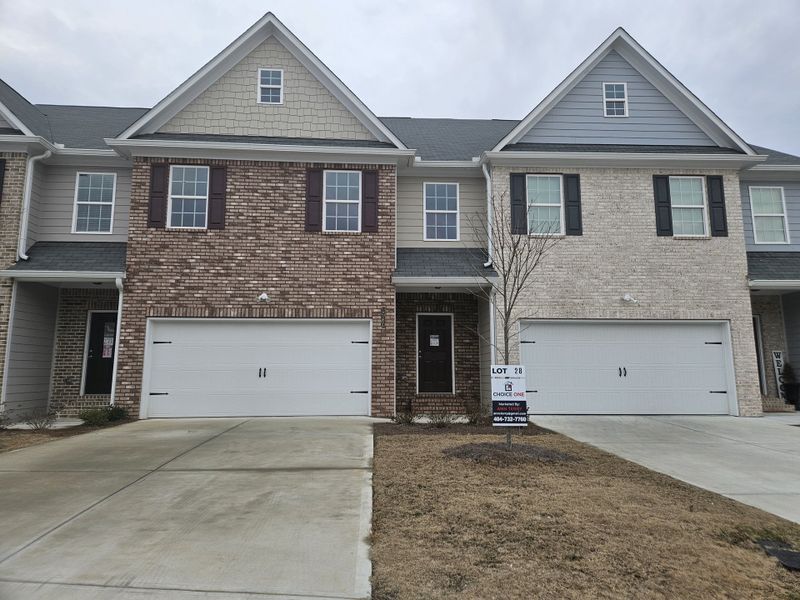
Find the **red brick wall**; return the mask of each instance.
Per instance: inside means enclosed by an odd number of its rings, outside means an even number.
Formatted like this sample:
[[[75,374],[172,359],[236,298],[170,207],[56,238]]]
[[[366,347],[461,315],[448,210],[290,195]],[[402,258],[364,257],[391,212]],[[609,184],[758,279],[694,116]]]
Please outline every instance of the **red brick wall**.
[[[477,298],[470,294],[415,294],[399,293],[397,299],[397,411],[410,409],[417,414],[440,412],[463,414],[479,404],[480,398],[480,378]],[[454,313],[455,394],[416,394],[417,361],[416,340],[416,315],[421,312],[442,313]]]
[[[147,222],[150,164],[164,160],[135,158],[133,168],[128,250],[116,400],[138,415],[141,390],[146,321],[148,317],[285,318],[371,318],[373,324],[372,415],[391,416],[394,411],[394,360],[395,298],[391,278],[394,265],[396,179],[394,166],[323,165],[327,168],[377,169],[379,173],[379,229],[377,233],[331,234],[304,231],[306,175],[307,164],[248,161],[210,161],[170,160],[172,164],[227,164],[228,178],[225,230],[215,231],[182,231],[148,228]],[[265,290],[271,297],[270,304],[257,303],[257,296]]]

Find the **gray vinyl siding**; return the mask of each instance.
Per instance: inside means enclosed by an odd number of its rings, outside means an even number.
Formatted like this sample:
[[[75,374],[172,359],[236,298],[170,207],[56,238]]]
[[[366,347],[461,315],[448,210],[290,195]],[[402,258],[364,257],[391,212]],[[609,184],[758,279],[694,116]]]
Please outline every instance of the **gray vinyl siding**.
[[[482,177],[476,178],[454,177],[407,177],[399,176],[397,187],[397,247],[457,248],[466,246],[477,247],[486,247],[485,236],[475,236],[476,216],[486,214],[486,200],[485,181]],[[459,183],[459,219],[460,241],[424,241],[423,186],[425,182],[452,183]]]
[[[131,169],[126,169],[92,166],[80,167],[49,166],[42,168],[42,181],[40,195],[32,205],[31,216],[37,215],[32,219],[31,237],[38,241],[64,241],[123,242],[127,241],[129,211],[131,188]],[[112,230],[112,234],[80,234],[72,232],[76,185],[77,172],[117,173]]]
[[[796,370],[800,367],[800,292],[796,293],[788,294],[782,296],[782,305],[784,317],[786,347],[788,355],[788,360]]]
[[[38,163],[34,163],[31,191],[31,202],[29,210],[29,226],[26,250],[30,248],[38,239],[40,212],[42,195],[46,178],[46,167]]]
[[[8,122],[1,117],[0,118],[0,128],[13,128]]]
[[[800,251],[800,182],[796,181],[792,182],[750,181],[742,180],[741,185],[741,191],[743,222],[747,250],[756,251]],[[789,237],[789,244],[755,244],[749,186],[774,187],[782,187],[784,191]]]
[[[716,145],[707,135],[622,57],[616,51],[611,51],[560,101],[519,141],[533,143],[636,144],[646,145],[663,144],[688,145]],[[626,83],[629,107],[629,117],[605,117],[602,85],[604,83]]]
[[[492,346],[490,320],[490,304],[485,298],[478,298],[478,326],[479,348],[480,382],[480,390],[481,404],[484,408],[490,406],[491,396],[491,362]]]
[[[48,404],[50,379],[58,298],[57,288],[36,283],[23,283],[17,282],[16,286],[13,315],[9,343],[9,354],[5,396],[4,413],[12,419],[19,419],[38,409],[46,409]]]

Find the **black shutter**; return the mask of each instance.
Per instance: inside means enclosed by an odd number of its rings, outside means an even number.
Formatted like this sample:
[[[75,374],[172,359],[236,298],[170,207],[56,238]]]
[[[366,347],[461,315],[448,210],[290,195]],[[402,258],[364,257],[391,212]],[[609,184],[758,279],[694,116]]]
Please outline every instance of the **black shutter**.
[[[563,177],[564,190],[565,212],[565,235],[578,236],[582,235],[582,219],[581,208],[580,179],[578,174],[565,174]]]
[[[323,172],[319,169],[308,169],[307,174],[306,204],[305,225],[305,231],[322,231],[322,204]]]
[[[513,234],[528,234],[526,198],[526,174],[512,173],[510,177],[511,226],[511,230]]]
[[[362,231],[370,233],[378,231],[378,171],[364,171],[362,174],[362,222],[361,227]]]
[[[5,159],[0,159],[0,203],[2,203],[3,192],[3,188],[5,173],[5,169],[6,163]]]
[[[671,213],[671,206],[669,182],[669,176],[654,175],[653,179],[655,203],[656,222],[657,236],[673,236],[673,231]]]
[[[148,227],[164,228],[166,224],[167,196],[167,191],[169,183],[169,166],[166,164],[151,164],[151,170],[148,217]]]
[[[711,236],[728,236],[723,181],[722,176],[707,176],[707,187],[709,208]]]
[[[209,200],[208,215],[208,229],[220,230],[225,228],[226,193],[227,185],[227,171],[225,166],[212,166],[210,169]]]

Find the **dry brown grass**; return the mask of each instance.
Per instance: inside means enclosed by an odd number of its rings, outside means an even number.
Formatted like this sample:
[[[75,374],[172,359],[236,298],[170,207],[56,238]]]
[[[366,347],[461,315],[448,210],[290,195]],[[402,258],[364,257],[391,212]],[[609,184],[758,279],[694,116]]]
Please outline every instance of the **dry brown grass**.
[[[19,430],[15,429],[11,430],[0,430],[0,453],[36,445],[54,440],[86,433],[99,430],[101,428],[84,425],[60,429],[54,429],[43,431]],[[112,427],[131,422],[131,420],[121,420],[108,423],[102,428]]]
[[[504,467],[444,456],[444,451],[467,443],[498,442],[503,434],[473,434],[468,426],[449,427],[443,434],[427,435],[424,427],[410,427],[402,435],[394,425],[376,425],[372,553],[374,598],[380,600],[458,598],[470,599],[555,598],[771,598],[800,599],[800,575],[786,571],[752,542],[763,536],[784,539],[800,549],[800,527],[774,516],[685,484],[557,434],[516,437],[515,444],[528,444],[577,457],[575,461],[531,462]]]

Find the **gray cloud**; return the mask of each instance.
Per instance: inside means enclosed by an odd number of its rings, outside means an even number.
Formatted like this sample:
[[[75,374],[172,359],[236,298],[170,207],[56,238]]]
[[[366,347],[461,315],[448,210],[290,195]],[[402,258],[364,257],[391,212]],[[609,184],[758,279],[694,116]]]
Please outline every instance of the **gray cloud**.
[[[41,0],[35,3],[0,0],[0,76],[34,103],[152,106],[270,9],[379,115],[493,118],[522,118],[620,24],[746,140],[800,154],[800,52],[796,51],[800,4],[795,0],[714,0],[628,1],[526,0],[369,1],[277,0],[273,1],[147,0],[129,1]]]

